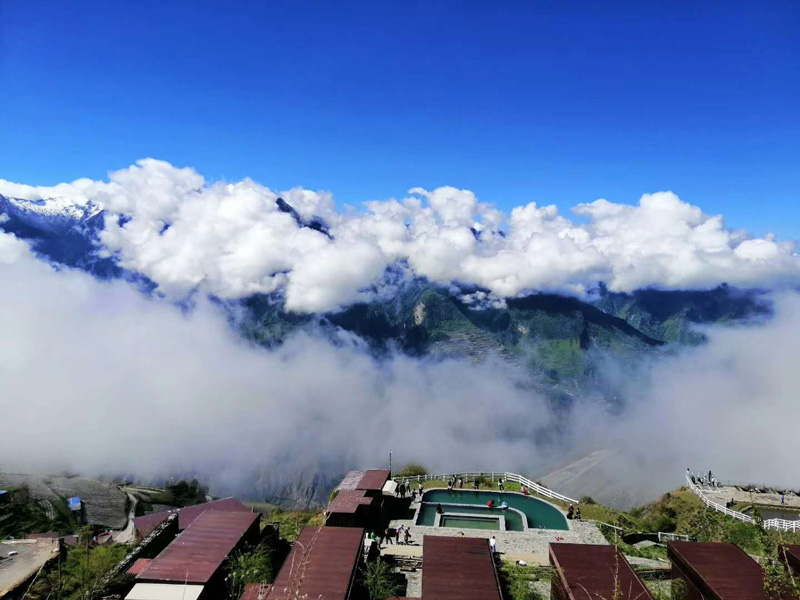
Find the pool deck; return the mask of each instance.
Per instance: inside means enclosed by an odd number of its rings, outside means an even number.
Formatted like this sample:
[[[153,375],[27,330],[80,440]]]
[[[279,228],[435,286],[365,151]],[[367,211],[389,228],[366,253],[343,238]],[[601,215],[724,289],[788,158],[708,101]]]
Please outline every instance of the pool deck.
[[[411,530],[411,545],[382,545],[381,552],[398,556],[421,556],[422,552],[421,540],[424,535],[439,536],[459,536],[483,538],[490,538],[494,535],[497,541],[497,548],[503,560],[524,560],[530,564],[548,564],[549,543],[556,542],[607,545],[608,543],[595,523],[581,521],[569,521],[570,530],[530,529],[524,532],[512,531],[499,531],[476,529],[419,526],[411,519],[390,521],[390,527],[395,528],[401,525]]]

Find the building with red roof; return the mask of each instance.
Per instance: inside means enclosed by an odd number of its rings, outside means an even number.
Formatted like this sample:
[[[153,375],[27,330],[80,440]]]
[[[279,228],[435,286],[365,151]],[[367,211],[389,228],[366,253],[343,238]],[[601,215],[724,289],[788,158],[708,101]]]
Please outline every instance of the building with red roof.
[[[672,564],[673,581],[685,588],[685,597],[689,600],[768,600],[764,587],[764,574],[760,565],[736,545],[729,543],[676,542],[667,543],[668,556]]]
[[[635,573],[623,555],[616,547],[607,545],[574,544],[566,543],[551,543],[549,547],[549,560],[556,573],[551,580],[551,600],[595,600],[599,598],[617,598],[621,600],[652,600],[652,595]]]
[[[299,598],[334,600],[347,600],[350,596],[363,548],[364,530],[359,528],[343,527],[305,527],[296,541],[281,568],[273,584],[268,600],[292,600]]]
[[[422,594],[422,600],[502,600],[502,593],[493,555],[487,538],[448,537],[440,536],[423,536]]]

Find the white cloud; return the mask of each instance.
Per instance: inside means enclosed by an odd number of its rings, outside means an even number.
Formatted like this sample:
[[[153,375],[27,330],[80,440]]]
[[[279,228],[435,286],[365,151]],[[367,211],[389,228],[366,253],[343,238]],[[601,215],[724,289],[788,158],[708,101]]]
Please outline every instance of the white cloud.
[[[600,199],[573,209],[585,222],[575,222],[559,214],[555,206],[521,205],[506,215],[489,204],[479,202],[473,192],[446,186],[431,191],[413,187],[408,198],[364,203],[364,211],[337,212],[330,194],[297,188],[281,193],[306,221],[317,215],[327,221],[334,239],[312,229],[302,227],[275,206],[279,193],[248,179],[235,183],[208,183],[196,171],[147,158],[126,169],[111,173],[108,182],[82,180],[45,189],[0,181],[1,193],[35,199],[59,195],[81,204],[91,201],[132,218],[122,225],[110,217],[101,240],[122,266],[150,277],[168,296],[181,297],[197,289],[228,299],[284,288],[288,309],[299,311],[331,310],[363,297],[363,291],[378,283],[386,266],[403,259],[416,274],[441,283],[461,282],[479,285],[502,297],[538,290],[580,293],[604,280],[611,290],[624,291],[651,286],[666,288],[709,288],[724,282],[740,286],[778,286],[800,282],[800,260],[794,243],[777,241],[773,236],[754,239],[725,227],[722,216],[710,216],[668,191],[643,195],[637,205],[620,205]]]
[[[281,483],[321,473],[333,475],[346,468],[382,465],[391,448],[399,460],[417,459],[439,469],[459,464],[489,469],[502,463],[522,468],[537,456],[534,432],[551,418],[542,397],[531,391],[524,373],[501,363],[431,362],[402,357],[377,362],[355,346],[339,347],[303,336],[293,338],[279,349],[270,352],[242,341],[211,305],[202,302],[188,315],[163,300],[147,299],[126,282],[99,282],[81,271],[57,270],[34,258],[25,244],[10,235],[0,233],[0,387],[0,415],[15,426],[4,428],[0,446],[5,468],[79,471],[83,473],[127,473],[145,477],[192,471],[220,486],[229,485],[243,493],[274,493]]]

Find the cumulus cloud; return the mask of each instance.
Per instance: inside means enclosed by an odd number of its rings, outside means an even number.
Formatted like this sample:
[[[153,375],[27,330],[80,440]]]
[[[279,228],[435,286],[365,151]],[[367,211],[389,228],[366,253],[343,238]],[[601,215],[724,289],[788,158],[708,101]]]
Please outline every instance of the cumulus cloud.
[[[146,158],[126,169],[110,173],[108,182],[82,180],[43,189],[0,180],[0,193],[36,200],[58,195],[79,204],[95,203],[125,219],[108,218],[100,241],[124,268],[145,274],[168,296],[178,298],[199,289],[225,299],[283,290],[288,309],[302,312],[332,310],[360,299],[381,280],[386,268],[400,261],[415,274],[440,283],[460,282],[480,286],[500,298],[541,290],[582,294],[602,281],[615,292],[652,286],[666,289],[711,288],[723,282],[743,287],[794,285],[800,280],[800,260],[794,243],[777,241],[772,235],[757,239],[725,227],[722,216],[710,216],[668,191],[642,195],[637,205],[616,204],[602,199],[575,207],[579,222],[561,215],[555,207],[531,203],[504,213],[477,198],[473,192],[448,186],[435,189],[412,188],[407,198],[368,202],[358,211],[337,212],[331,194],[298,188],[280,193],[248,179],[234,183],[206,181],[197,171]],[[305,226],[275,203],[281,194],[306,221],[319,216],[329,225],[330,235]]]

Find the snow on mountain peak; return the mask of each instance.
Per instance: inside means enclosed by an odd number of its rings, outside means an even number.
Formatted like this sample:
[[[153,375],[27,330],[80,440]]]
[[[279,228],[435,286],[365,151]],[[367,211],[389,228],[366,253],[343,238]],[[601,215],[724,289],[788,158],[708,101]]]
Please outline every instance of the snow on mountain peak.
[[[66,198],[60,197],[32,200],[7,197],[8,203],[18,210],[47,217],[62,217],[74,220],[83,220],[88,219],[100,213],[104,208],[91,202],[84,204],[79,204]]]

